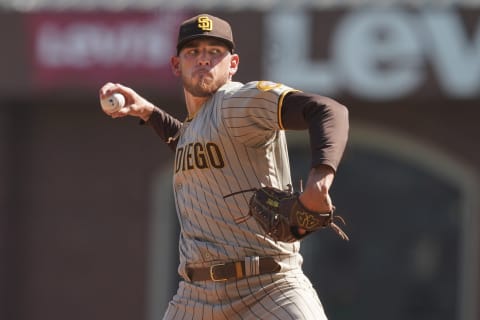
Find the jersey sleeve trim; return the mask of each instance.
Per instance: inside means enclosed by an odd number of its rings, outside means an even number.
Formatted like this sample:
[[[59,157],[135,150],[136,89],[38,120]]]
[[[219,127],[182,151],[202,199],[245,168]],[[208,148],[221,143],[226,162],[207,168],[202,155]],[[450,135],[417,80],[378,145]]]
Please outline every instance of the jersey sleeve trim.
[[[293,89],[291,90],[287,90],[280,95],[278,103],[278,113],[277,111],[278,123],[279,127],[281,130],[285,130],[285,128],[283,124],[282,115],[282,111],[284,99],[285,98],[287,94],[294,92],[299,92],[299,90],[295,90]]]

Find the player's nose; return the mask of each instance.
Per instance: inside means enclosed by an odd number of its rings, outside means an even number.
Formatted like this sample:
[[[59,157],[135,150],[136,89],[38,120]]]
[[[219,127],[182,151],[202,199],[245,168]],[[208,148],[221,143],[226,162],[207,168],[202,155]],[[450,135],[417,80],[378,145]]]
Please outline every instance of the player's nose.
[[[198,64],[201,65],[210,65],[210,56],[206,50],[202,50],[199,55],[198,58]]]

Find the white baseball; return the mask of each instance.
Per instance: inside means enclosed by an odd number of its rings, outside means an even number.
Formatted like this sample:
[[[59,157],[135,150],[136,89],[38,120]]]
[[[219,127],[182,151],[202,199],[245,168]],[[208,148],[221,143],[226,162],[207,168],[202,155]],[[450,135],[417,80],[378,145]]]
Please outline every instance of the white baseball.
[[[123,94],[119,93],[115,93],[103,99],[101,99],[101,106],[102,108],[105,112],[110,114],[118,111],[125,106],[125,98]]]

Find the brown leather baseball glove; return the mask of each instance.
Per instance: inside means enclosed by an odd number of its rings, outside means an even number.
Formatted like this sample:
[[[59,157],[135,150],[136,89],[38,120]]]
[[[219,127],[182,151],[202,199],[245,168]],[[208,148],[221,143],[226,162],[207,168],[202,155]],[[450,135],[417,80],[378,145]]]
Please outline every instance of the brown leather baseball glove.
[[[282,190],[271,187],[262,187],[254,192],[249,204],[250,210],[249,214],[255,218],[257,222],[261,225],[266,234],[276,241],[291,242],[298,240],[309,234],[322,228],[331,227],[343,240],[349,240],[348,236],[334,222],[335,218],[339,220],[345,225],[345,221],[339,216],[334,216],[333,211],[323,213],[310,211],[304,207],[298,198],[300,193],[294,193],[290,190]],[[297,231],[303,228],[307,233],[301,234]]]

